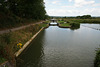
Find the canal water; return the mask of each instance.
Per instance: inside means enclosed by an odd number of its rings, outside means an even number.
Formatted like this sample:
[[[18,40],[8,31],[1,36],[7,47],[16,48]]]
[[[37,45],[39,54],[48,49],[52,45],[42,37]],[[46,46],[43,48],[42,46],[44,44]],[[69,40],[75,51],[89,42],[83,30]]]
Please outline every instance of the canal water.
[[[86,24],[81,24],[80,28],[75,30],[72,30],[68,28],[60,28],[57,26],[51,26],[48,28],[42,31],[35,39],[36,40],[33,40],[29,47],[18,57],[17,62],[17,67],[93,67],[93,63],[95,58],[95,55],[96,51],[95,50],[99,47],[100,43],[100,31],[98,30],[97,30],[83,26],[81,26]],[[91,24],[89,24],[87,25],[91,26]],[[97,26],[99,25],[98,23]],[[92,25],[93,27],[93,24]]]

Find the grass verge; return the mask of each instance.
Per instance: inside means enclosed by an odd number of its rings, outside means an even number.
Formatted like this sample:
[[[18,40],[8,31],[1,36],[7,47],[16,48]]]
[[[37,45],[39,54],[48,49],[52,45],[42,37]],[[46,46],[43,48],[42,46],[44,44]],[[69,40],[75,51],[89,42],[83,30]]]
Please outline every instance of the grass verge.
[[[21,43],[23,45],[37,32],[41,29],[42,26],[39,24],[35,24],[37,25],[30,25],[30,27],[27,27],[23,29],[12,32],[11,32],[4,34],[0,35],[0,59],[2,59],[0,62],[1,63],[7,60],[5,60],[5,59],[9,60],[13,65],[15,62],[15,58],[14,53],[20,49],[17,45],[19,43]]]

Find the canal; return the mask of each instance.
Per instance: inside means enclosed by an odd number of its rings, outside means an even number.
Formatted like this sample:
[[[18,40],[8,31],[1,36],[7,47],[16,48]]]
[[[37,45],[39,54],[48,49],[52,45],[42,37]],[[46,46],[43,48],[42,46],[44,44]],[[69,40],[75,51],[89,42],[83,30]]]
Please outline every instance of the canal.
[[[96,48],[98,48],[100,44],[100,30],[96,30],[88,27],[89,26],[91,26],[91,24],[85,24],[81,24],[80,28],[75,30],[72,30],[68,28],[60,28],[57,26],[51,26],[46,29],[45,29],[33,40],[28,48],[18,57],[17,62],[17,67],[93,67],[93,63],[95,58]],[[96,27],[100,28],[100,25],[98,24],[94,24],[94,25],[92,24],[92,27]],[[84,25],[85,25],[87,26],[85,27]]]

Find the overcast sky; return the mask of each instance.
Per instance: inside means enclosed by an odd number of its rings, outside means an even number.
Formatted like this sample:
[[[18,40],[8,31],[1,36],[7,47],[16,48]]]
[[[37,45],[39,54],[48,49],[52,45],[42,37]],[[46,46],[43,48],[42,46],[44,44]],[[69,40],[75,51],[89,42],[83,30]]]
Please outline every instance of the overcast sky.
[[[81,15],[79,16],[83,15],[87,15],[88,14],[94,16],[100,16],[100,0],[44,0],[46,9],[48,15],[53,16],[76,16]]]

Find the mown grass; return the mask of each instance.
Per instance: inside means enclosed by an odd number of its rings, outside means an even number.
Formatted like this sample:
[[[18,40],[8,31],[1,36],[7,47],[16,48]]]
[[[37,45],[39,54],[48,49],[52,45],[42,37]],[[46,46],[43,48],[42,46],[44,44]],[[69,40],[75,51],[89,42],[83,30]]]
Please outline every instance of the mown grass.
[[[63,23],[65,24],[59,24],[59,26],[67,27],[71,27],[72,26],[68,23]]]

